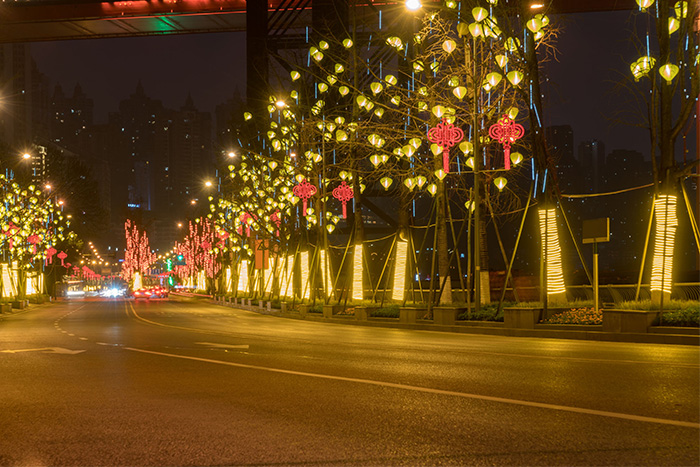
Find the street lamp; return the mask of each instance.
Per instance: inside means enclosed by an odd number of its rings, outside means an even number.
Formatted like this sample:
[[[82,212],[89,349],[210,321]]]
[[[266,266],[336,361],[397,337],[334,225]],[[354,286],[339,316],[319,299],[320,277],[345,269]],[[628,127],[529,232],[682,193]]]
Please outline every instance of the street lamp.
[[[419,10],[422,6],[420,0],[406,0],[405,4],[406,8],[412,11]]]
[[[236,153],[232,150],[228,152],[227,155],[230,158],[234,158],[236,155]]]

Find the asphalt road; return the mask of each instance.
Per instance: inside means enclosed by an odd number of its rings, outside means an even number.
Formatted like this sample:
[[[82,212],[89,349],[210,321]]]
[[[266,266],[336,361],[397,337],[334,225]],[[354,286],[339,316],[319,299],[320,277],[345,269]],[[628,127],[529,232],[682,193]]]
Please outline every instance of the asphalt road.
[[[700,353],[697,347],[503,337],[361,327],[286,319],[196,302],[107,300],[63,302],[33,307],[28,312],[0,317],[0,464],[16,466],[151,465],[698,465],[700,461]]]

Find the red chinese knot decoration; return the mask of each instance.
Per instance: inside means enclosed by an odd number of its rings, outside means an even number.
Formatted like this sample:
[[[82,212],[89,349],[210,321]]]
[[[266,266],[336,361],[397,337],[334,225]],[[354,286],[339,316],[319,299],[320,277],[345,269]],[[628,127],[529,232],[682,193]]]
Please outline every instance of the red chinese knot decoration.
[[[513,142],[524,135],[524,130],[523,126],[514,122],[508,115],[505,115],[489,128],[489,135],[503,145],[504,151],[504,163],[506,171],[510,169],[510,147]]]
[[[442,121],[428,131],[428,139],[443,148],[443,169],[445,173],[449,173],[449,149],[459,142],[464,138],[464,134],[461,129],[451,124],[447,123],[446,118],[443,117]]]
[[[316,194],[317,190],[315,186],[310,184],[307,180],[303,180],[300,184],[294,186],[293,191],[294,195],[303,200],[303,216],[306,216],[307,204],[307,199],[311,197]]]
[[[333,196],[337,199],[342,202],[342,208],[343,218],[346,219],[346,202],[350,200],[354,197],[354,192],[352,188],[347,185],[345,181],[342,181],[341,184],[332,191]]]
[[[61,251],[57,256],[61,261],[61,265],[65,267],[65,262],[64,264],[65,257],[66,259],[68,255],[65,252]]]

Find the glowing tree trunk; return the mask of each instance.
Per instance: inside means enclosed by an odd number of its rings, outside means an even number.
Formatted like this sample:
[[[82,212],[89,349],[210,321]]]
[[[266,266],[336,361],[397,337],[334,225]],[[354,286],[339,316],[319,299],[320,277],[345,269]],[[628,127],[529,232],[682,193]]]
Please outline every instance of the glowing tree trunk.
[[[652,263],[651,284],[652,302],[658,304],[669,301],[671,296],[674,247],[675,238],[678,222],[676,211],[677,200],[675,195],[660,195],[655,199],[654,208],[656,225],[655,229],[654,254]]]
[[[559,242],[557,225],[556,220],[556,209],[552,208],[543,208],[538,211],[542,245],[542,253],[544,272],[544,285],[546,288],[546,294],[545,299],[549,304],[566,303],[566,290],[563,276],[561,248]]]

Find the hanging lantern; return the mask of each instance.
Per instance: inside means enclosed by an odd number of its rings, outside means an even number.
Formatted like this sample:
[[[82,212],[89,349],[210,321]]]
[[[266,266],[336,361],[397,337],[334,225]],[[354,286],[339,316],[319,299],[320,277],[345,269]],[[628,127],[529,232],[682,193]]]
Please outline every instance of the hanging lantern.
[[[670,35],[677,31],[680,27],[680,22],[677,18],[669,17],[668,22],[669,35]]]
[[[636,2],[639,6],[642,11],[643,11],[652,6],[655,0],[636,0]]]
[[[440,118],[444,115],[445,111],[445,109],[443,106],[439,105],[434,105],[431,110],[434,115],[438,118]]]
[[[678,66],[674,64],[670,63],[663,65],[659,68],[659,72],[662,77],[666,80],[667,84],[670,85],[673,79],[677,74],[679,70]]]
[[[468,27],[469,31],[474,38],[478,37],[483,36],[483,31],[482,26],[478,23],[470,23]]]
[[[472,169],[473,171],[475,162],[474,160],[474,157],[469,157],[466,161],[466,165]]]
[[[341,201],[342,205],[343,219],[347,218],[346,213],[346,202],[353,198],[354,194],[353,189],[347,185],[345,181],[342,181],[340,185],[334,189],[332,193],[335,198]]]
[[[488,74],[487,73],[486,78],[487,82],[493,87],[497,86],[500,82],[502,78],[501,74],[496,72],[492,72]]]
[[[508,61],[507,57],[504,55],[500,54],[495,56],[496,63],[498,64],[500,68],[505,68],[506,65]]]
[[[543,25],[541,20],[537,18],[533,18],[526,23],[526,27],[533,33],[537,33],[541,29]]]
[[[426,183],[427,179],[425,176],[420,175],[416,177],[415,178],[415,182],[419,189],[422,188],[425,183]]]
[[[345,48],[351,48],[353,45],[353,41],[349,38],[345,38],[342,43]]]
[[[416,181],[412,178],[406,178],[404,181],[404,185],[410,190],[408,191],[412,191],[416,185],[415,182]]]
[[[517,70],[514,70],[507,73],[506,76],[508,80],[512,85],[517,87],[522,80],[524,75],[521,71]]]
[[[472,14],[475,21],[480,22],[487,17],[488,17],[488,10],[482,7],[476,7],[472,9]]]
[[[381,163],[381,159],[379,155],[375,154],[371,156],[370,157],[370,162],[376,167]]]
[[[510,154],[511,161],[513,165],[518,165],[523,159],[523,155],[519,152],[514,152]]]
[[[427,186],[427,191],[433,196],[436,194],[437,190],[437,185],[433,183],[432,183]]]
[[[500,193],[507,184],[507,181],[505,177],[500,176],[495,179],[494,178],[494,183],[498,189]]]
[[[489,131],[489,135],[503,145],[504,151],[504,163],[506,171],[510,169],[510,147],[513,142],[524,135],[524,129],[522,125],[517,124],[506,115],[504,115],[498,122],[490,127]]]
[[[311,197],[316,194],[317,188],[309,183],[305,179],[299,184],[293,187],[293,191],[294,195],[303,200],[303,208],[302,212],[303,216],[306,216],[307,206],[307,200]]]
[[[462,100],[465,96],[467,92],[467,91],[466,87],[462,86],[458,86],[453,89],[453,93],[458,99]]]
[[[393,181],[390,177],[386,176],[380,179],[380,183],[384,188],[386,191],[390,187],[393,182]]]
[[[377,82],[373,82],[372,84],[371,82],[370,88],[373,94],[376,95],[382,91],[383,90],[383,86],[381,83]]]
[[[298,71],[294,70],[295,71],[291,71],[290,74],[293,82],[294,81],[295,81],[301,77],[301,75]]]
[[[475,209],[475,202],[472,200],[468,200],[470,201],[465,202],[465,206],[468,210],[473,212]]]
[[[326,226],[326,228],[329,234],[333,232],[334,231],[336,227],[335,224],[331,223],[328,223]]]
[[[449,54],[451,54],[456,48],[456,43],[453,39],[449,39],[445,41],[444,41],[442,45],[443,50],[444,50]]]
[[[443,169],[439,169],[434,172],[434,173],[437,178],[441,181],[445,178],[446,174]]]
[[[443,148],[443,169],[445,173],[449,173],[449,149],[464,138],[463,130],[451,124],[447,124],[444,117],[442,123],[438,123],[435,127],[431,128],[428,133],[428,139],[432,142]]]

